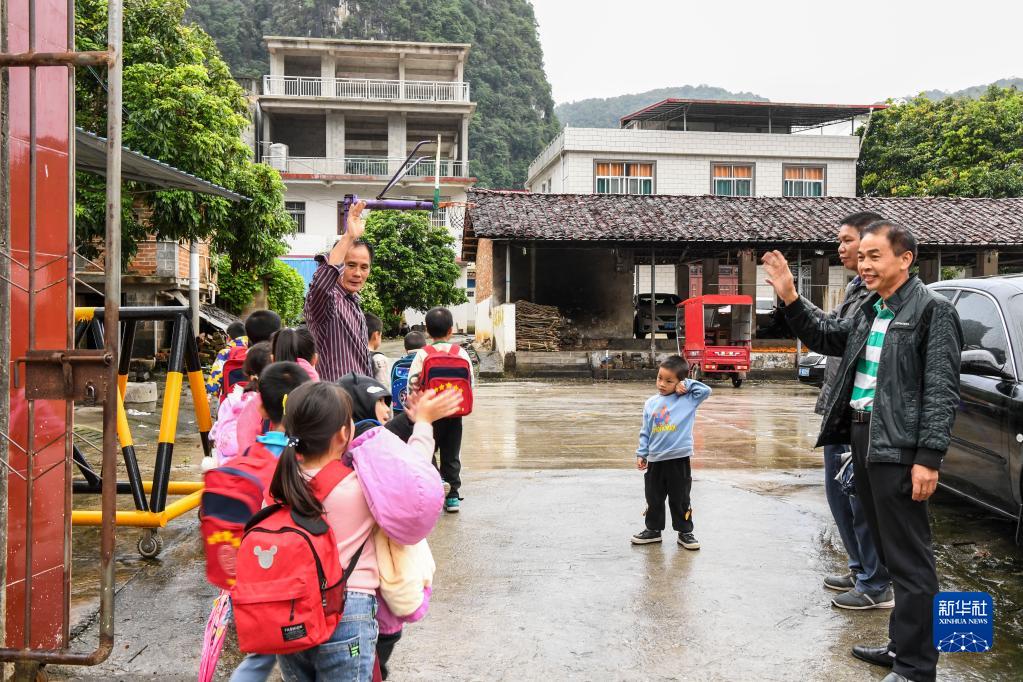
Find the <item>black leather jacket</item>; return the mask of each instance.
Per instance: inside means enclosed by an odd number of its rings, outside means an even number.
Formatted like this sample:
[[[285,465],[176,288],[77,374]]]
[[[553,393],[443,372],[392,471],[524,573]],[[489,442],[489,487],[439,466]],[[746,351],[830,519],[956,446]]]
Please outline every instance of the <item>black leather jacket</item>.
[[[885,302],[896,315],[888,328],[880,356],[867,457],[868,462],[919,464],[938,470],[948,447],[959,398],[959,374],[963,336],[958,314],[947,299],[931,291],[914,275]],[[850,443],[851,408],[849,404],[853,386],[857,361],[865,347],[876,313],[873,306],[880,296],[871,293],[851,318],[840,319],[829,316],[802,297],[784,309],[791,330],[812,350],[825,355],[842,357],[833,389],[829,397],[817,446]]]
[[[846,288],[845,297],[839,307],[831,313],[832,317],[843,318],[852,318],[858,311],[861,304],[871,294],[858,277],[852,280]],[[834,391],[842,356],[828,356],[826,360],[826,367],[818,400],[815,407],[815,412],[823,416],[826,412],[830,395]]]

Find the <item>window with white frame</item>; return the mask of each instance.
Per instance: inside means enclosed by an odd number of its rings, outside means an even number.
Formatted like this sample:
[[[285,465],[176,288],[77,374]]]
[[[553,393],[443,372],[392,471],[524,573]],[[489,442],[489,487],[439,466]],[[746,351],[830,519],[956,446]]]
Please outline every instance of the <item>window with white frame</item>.
[[[750,164],[712,164],[712,184],[713,194],[719,196],[752,196],[752,187],[754,171],[754,166]]]
[[[783,188],[783,196],[800,197],[824,197],[825,183],[825,166],[785,166],[783,170],[784,183]]]
[[[653,180],[654,176],[653,163],[615,162],[597,162],[595,170],[595,187],[596,193],[609,194],[635,194],[648,195],[653,193]]]
[[[296,233],[305,233],[305,222],[306,206],[305,202],[285,202],[285,210],[294,221],[296,225]]]

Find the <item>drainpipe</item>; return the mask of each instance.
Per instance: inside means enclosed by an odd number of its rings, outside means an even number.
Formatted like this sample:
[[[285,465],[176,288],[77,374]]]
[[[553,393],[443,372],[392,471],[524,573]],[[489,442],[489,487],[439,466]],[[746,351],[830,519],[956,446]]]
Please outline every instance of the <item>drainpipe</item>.
[[[191,240],[189,248],[189,302],[191,319],[192,333],[193,337],[198,337],[199,333],[199,323],[200,319],[199,312],[199,250],[197,242]]]

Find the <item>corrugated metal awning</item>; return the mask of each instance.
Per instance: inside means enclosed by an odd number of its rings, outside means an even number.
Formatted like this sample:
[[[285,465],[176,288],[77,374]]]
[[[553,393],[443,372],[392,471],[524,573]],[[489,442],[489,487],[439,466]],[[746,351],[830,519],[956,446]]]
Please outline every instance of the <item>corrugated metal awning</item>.
[[[179,189],[219,196],[236,202],[249,200],[249,198],[171,166],[165,163],[122,146],[122,179],[144,183],[166,189]],[[103,175],[106,171],[106,139],[81,128],[76,128],[76,140],[75,157],[77,170]]]

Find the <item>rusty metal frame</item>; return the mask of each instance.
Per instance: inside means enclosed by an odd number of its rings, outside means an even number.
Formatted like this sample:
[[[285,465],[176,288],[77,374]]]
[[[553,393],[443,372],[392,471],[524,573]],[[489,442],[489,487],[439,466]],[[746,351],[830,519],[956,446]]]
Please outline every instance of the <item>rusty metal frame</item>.
[[[67,1],[67,31],[69,51],[61,53],[36,52],[36,0],[27,0],[29,51],[16,54],[0,54],[0,68],[20,67],[29,68],[29,245],[27,265],[18,263],[28,271],[28,356],[43,350],[35,347],[35,319],[36,273],[42,268],[36,264],[37,192],[36,83],[37,68],[45,66],[68,66],[69,128],[74,125],[74,66],[105,65],[107,69],[107,134],[105,272],[105,318],[108,325],[117,328],[120,299],[121,255],[121,182],[123,7],[123,0],[108,0],[108,49],[101,52],[74,52],[75,0]],[[33,514],[34,458],[39,449],[34,442],[35,398],[27,400],[26,497],[25,600],[23,648],[0,648],[0,661],[13,661],[30,665],[49,664],[93,665],[104,661],[112,651],[114,630],[114,569],[113,560],[116,504],[117,420],[116,401],[106,400],[103,407],[102,507],[104,516],[100,536],[100,588],[99,641],[96,649],[88,653],[75,653],[68,648],[66,604],[64,643],[63,649],[31,649]],[[73,349],[74,255],[74,134],[69,130],[69,237],[65,283],[68,288],[68,349]],[[70,472],[73,446],[69,428],[73,418],[73,403],[68,399],[64,466],[69,487],[65,512],[65,585],[70,582]],[[118,334],[109,334],[105,339],[104,351],[108,386],[117,386]]]

